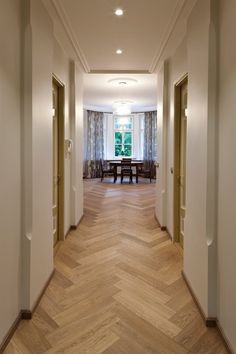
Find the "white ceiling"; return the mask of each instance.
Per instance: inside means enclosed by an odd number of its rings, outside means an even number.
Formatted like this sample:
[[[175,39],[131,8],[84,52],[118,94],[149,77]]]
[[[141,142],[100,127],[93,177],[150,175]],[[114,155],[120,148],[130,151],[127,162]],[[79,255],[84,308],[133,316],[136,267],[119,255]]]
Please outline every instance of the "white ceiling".
[[[153,72],[156,63],[186,0],[47,0],[52,2],[64,26],[83,65],[86,72],[128,71]],[[120,17],[114,15],[114,11],[120,6],[124,11],[124,15]],[[123,55],[117,55],[115,50],[119,48],[123,50]]]
[[[60,32],[57,33],[57,40],[66,48],[66,37],[72,46],[75,54],[86,72],[85,76],[84,105],[98,110],[111,111],[114,101],[121,100],[133,100],[132,111],[143,111],[156,105],[156,77],[153,73],[160,59],[166,44],[181,13],[187,0],[42,0],[49,12],[54,22],[54,29],[58,27],[59,21],[67,37]],[[130,87],[114,87],[108,84],[108,80],[116,77],[137,79],[137,85]],[[121,7],[124,11],[124,15],[120,17],[115,16],[114,10]],[[118,47],[124,51],[120,56],[115,53]]]
[[[131,101],[132,112],[145,111],[156,109],[157,99],[157,78],[156,74],[85,74],[84,81],[84,106],[88,109],[101,111],[112,112],[112,107],[115,101]],[[137,82],[133,84],[132,82],[126,86],[118,87],[108,81],[116,78],[137,80]]]

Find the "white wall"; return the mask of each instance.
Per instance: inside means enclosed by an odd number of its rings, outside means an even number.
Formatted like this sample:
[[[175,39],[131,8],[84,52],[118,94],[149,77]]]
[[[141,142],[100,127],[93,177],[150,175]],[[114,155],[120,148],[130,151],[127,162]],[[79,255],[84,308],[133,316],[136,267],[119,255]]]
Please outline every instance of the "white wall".
[[[83,214],[83,72],[79,64],[75,65],[73,61],[69,59],[66,54],[60,46],[55,38],[53,41],[53,73],[56,77],[64,85],[65,93],[64,109],[65,129],[65,139],[72,139],[72,150],[71,154],[65,154],[65,166],[64,170],[65,176],[64,180],[65,186],[64,197],[65,201],[64,208],[64,213],[65,217],[64,224],[64,234],[66,235],[71,225],[76,226],[80,220]]]
[[[53,37],[53,28],[52,21],[41,1],[37,0],[6,0],[0,2],[0,46],[1,50],[0,63],[0,117],[1,121],[0,140],[1,151],[0,216],[0,281],[1,285],[0,298],[0,344],[21,310],[32,310],[40,294],[53,270],[53,236],[52,213],[52,78],[53,72],[65,85],[65,138],[74,138],[73,164],[70,156],[65,156],[65,234],[72,223],[77,225],[83,213],[83,188],[82,175],[83,153],[83,118],[82,103],[83,73],[79,64],[73,65]],[[71,91],[73,86],[73,96]]]
[[[21,304],[23,309],[32,309],[38,297],[50,275],[53,269],[52,204],[52,121],[51,117],[52,101],[52,85],[51,81],[52,65],[52,23],[40,1],[33,0],[25,3],[27,14],[25,25],[27,32],[25,36],[25,55],[24,59],[27,64],[25,68],[24,80],[29,84],[23,88],[25,97],[24,104],[24,138],[22,141],[24,145],[24,197],[23,212],[25,221],[23,231],[23,248],[22,299]]]
[[[2,0],[0,3],[0,102],[0,163],[1,167],[0,186],[0,286],[0,343],[19,313],[20,307],[19,289],[20,285],[20,247],[21,225],[20,218],[21,194],[20,190],[21,186],[21,180],[20,157],[21,152],[20,141],[20,115],[21,111],[20,98],[20,75],[21,15],[20,0]]]
[[[207,129],[208,107],[208,53],[209,37],[208,32],[210,17],[210,12],[209,1],[205,1],[199,0],[192,12],[188,21],[187,41],[188,69],[189,78],[188,87],[188,108],[187,131],[187,150],[186,173],[186,211],[184,241],[184,271],[207,317],[208,315],[207,290],[208,269],[207,258],[206,227],[206,198],[207,176]]]
[[[167,182],[166,178],[167,174],[167,113],[168,115],[167,96],[168,83],[167,74],[167,63],[165,60],[158,71],[157,80],[157,161],[158,165],[156,169],[156,202],[155,213],[158,220],[161,226],[167,226],[166,221],[167,216],[166,213]]]
[[[72,123],[71,126],[71,135],[73,143],[72,155],[71,184],[71,225],[77,226],[83,215],[83,169],[84,147],[84,139],[83,126],[84,120],[83,113],[83,73],[79,65],[74,65],[73,62],[71,69],[71,83],[73,87],[73,101],[71,97],[74,114],[72,118],[72,111],[71,114]]]
[[[65,139],[71,139],[71,132],[70,109],[70,103],[69,98],[71,93],[70,74],[70,62],[68,58],[56,40],[53,40],[53,73],[61,82],[64,86],[65,91],[64,108],[64,122],[65,120],[64,129],[64,135]],[[64,167],[64,234],[67,233],[71,225],[71,205],[70,201],[71,185],[71,155],[65,154]]]
[[[225,1],[221,0],[219,11],[220,16],[219,21],[220,48],[219,55],[220,72],[219,81],[219,159],[218,212],[218,316],[220,323],[234,350],[236,353],[236,283],[235,279],[236,261],[236,239],[235,235],[236,225],[236,210],[235,206],[236,194],[235,180],[236,182],[236,141],[235,137],[236,127],[236,121],[235,117],[236,111],[236,44],[235,40],[236,24],[235,20],[236,6],[236,2],[232,0]]]
[[[157,182],[156,186],[157,190],[156,214],[161,226],[167,226],[170,236],[173,237],[173,174],[171,174],[171,168],[173,168],[174,146],[174,86],[177,81],[187,73],[187,67],[186,38],[183,38],[180,44],[169,59],[165,64],[165,70],[163,65],[158,71],[158,89],[157,93],[158,101],[158,110],[157,114],[158,128],[158,155],[157,160],[159,164],[159,168],[157,168]],[[162,141],[166,142],[164,145]]]
[[[168,62],[168,104],[167,127],[167,164],[166,168],[167,172],[167,179],[166,214],[166,224],[171,237],[173,237],[173,175],[171,172],[171,168],[173,168],[174,150],[174,87],[177,81],[187,73],[187,53],[186,38],[184,38],[182,42],[172,56]]]
[[[208,220],[213,220],[209,212],[214,209],[214,200],[208,190],[209,177],[214,169],[210,164],[214,156],[213,150],[209,143],[209,133],[210,122],[215,119],[214,114],[209,114],[213,100],[209,94],[209,84],[213,65],[210,60],[209,51],[212,39],[210,28],[212,14],[211,10],[211,1],[198,0],[192,10],[188,18],[185,34],[182,41],[167,61],[166,68],[160,67],[158,71],[158,161],[161,165],[157,170],[157,199],[156,214],[161,226],[166,226],[173,237],[173,176],[170,171],[174,164],[173,157],[174,125],[174,85],[184,74],[188,73],[188,104],[187,137],[186,196],[186,211],[184,241],[184,271],[201,305],[206,317],[216,316],[216,303],[214,293],[216,289],[216,282],[214,265],[216,261],[215,234],[211,224]],[[165,90],[168,90],[168,96],[166,96]],[[214,138],[211,143],[214,145]]]
[[[188,108],[187,131],[187,170],[186,177],[187,183],[186,218],[184,248],[184,271],[191,286],[204,312],[207,317],[217,317],[225,335],[234,351],[236,351],[235,333],[236,321],[236,286],[234,273],[236,268],[235,245],[235,205],[236,191],[235,187],[236,171],[234,167],[236,122],[235,118],[236,104],[235,86],[236,82],[236,47],[234,39],[236,3],[232,0],[227,2],[220,0],[219,17],[220,52],[219,61],[219,96],[217,101],[217,24],[216,1],[197,0],[190,12],[182,44],[167,57],[163,56],[163,60],[167,59],[168,67],[168,74],[163,84],[163,67],[159,65],[158,72],[160,84],[158,88],[158,101],[163,108],[164,94],[164,88],[168,86],[167,112],[166,116],[167,132],[167,191],[166,206],[161,204],[161,195],[157,193],[157,217],[162,219],[166,211],[166,225],[173,235],[173,180],[169,170],[173,165],[173,150],[174,82],[179,79],[184,73],[188,71]],[[163,117],[159,118],[158,133],[160,137],[159,143],[165,136],[163,132]],[[164,190],[165,183],[165,178],[159,187],[158,193]],[[216,213],[217,199],[217,181],[218,183],[218,214]],[[219,143],[217,132],[217,117],[219,121]],[[217,102],[219,102],[219,117],[217,113]],[[218,246],[216,249],[216,238],[218,232]],[[218,175],[217,172],[217,159],[218,163]]]

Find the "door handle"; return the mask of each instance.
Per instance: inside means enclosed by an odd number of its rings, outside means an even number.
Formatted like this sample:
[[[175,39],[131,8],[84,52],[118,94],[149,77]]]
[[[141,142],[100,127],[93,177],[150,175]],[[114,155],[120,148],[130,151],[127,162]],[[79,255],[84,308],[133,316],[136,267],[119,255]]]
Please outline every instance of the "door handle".
[[[57,175],[57,184],[59,184],[61,180],[62,176],[61,175]]]
[[[178,186],[182,186],[182,178],[183,180],[184,176],[180,175],[178,176],[177,177],[177,183],[180,185]]]
[[[181,175],[180,175],[178,176],[177,177],[177,181],[180,187],[181,185]]]

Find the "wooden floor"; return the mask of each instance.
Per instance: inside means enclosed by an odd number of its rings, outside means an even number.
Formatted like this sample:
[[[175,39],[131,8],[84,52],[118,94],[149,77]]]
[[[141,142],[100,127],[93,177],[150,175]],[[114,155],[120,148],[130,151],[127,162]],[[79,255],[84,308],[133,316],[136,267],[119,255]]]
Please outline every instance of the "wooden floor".
[[[62,243],[55,257],[56,272],[31,321],[22,321],[4,354],[51,353],[115,353],[120,354],[159,353],[163,354],[176,353],[211,353],[218,354],[227,352],[216,328],[206,328],[186,286],[181,276],[182,256],[176,246],[172,244],[166,233],[160,230],[154,218],[155,185],[142,181],[137,185],[102,182],[98,181],[85,181],[85,215],[78,229],[70,233],[66,241]]]

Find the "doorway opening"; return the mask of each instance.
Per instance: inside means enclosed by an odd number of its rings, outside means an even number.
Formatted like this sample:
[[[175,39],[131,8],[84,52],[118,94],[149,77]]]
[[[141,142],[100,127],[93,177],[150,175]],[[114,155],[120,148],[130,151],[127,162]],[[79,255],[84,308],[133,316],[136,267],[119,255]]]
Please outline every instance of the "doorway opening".
[[[186,204],[186,158],[187,126],[187,108],[188,86],[188,78],[186,74],[185,76],[175,84],[175,106],[174,129],[174,242],[178,242],[183,249],[184,245],[184,230],[185,226]]]
[[[54,247],[58,241],[64,240],[64,86],[57,78],[53,76],[52,83],[52,90],[53,122],[53,182],[53,203],[52,207],[53,223],[53,239]]]

